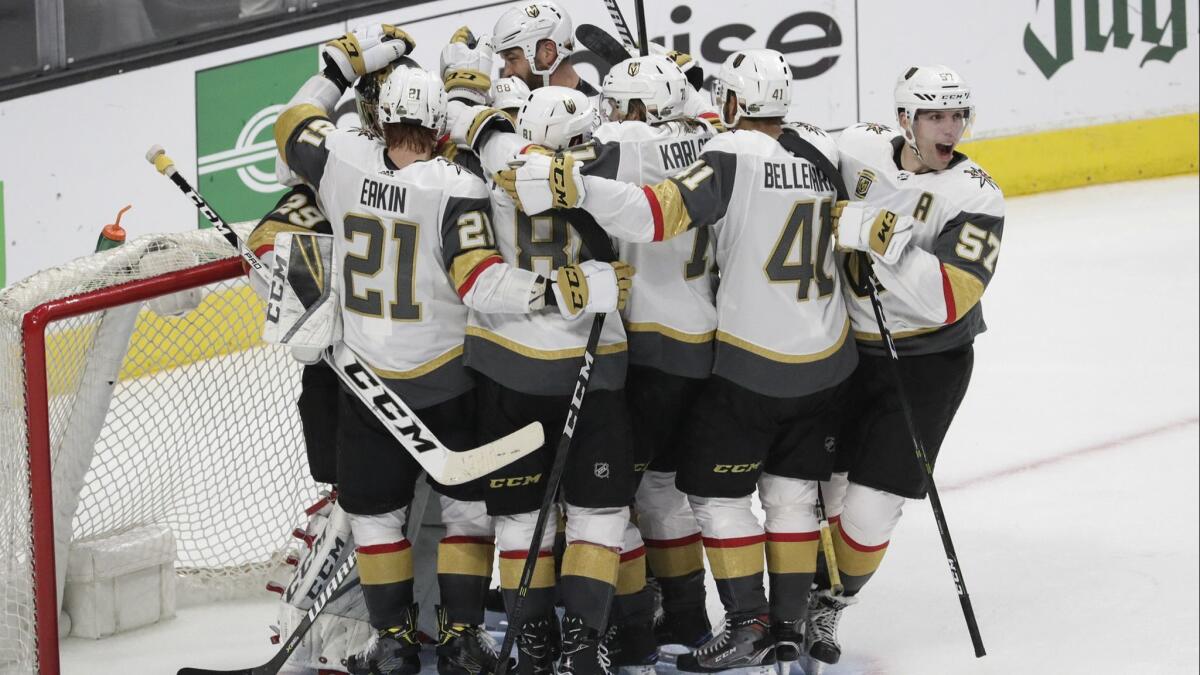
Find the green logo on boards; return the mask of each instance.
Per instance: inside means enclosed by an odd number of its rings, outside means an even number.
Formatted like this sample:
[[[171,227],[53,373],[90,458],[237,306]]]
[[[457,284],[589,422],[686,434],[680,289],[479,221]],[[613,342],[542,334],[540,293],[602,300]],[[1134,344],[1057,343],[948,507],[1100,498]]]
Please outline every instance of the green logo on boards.
[[[1140,41],[1151,46],[1145,51],[1139,65],[1143,68],[1147,62],[1156,61],[1168,63],[1187,46],[1187,0],[1132,0],[1111,0],[1111,10],[1105,13],[1101,0],[1086,0],[1083,4],[1083,18],[1084,50],[1092,52],[1104,52],[1110,45],[1119,49],[1130,49],[1135,34],[1131,28],[1140,28]],[[1024,33],[1024,50],[1045,77],[1049,79],[1062,67],[1075,58],[1073,37],[1079,34],[1074,22],[1073,0],[1053,0],[1054,29],[1052,38],[1053,50],[1035,33],[1032,24],[1027,24]],[[1168,11],[1163,12],[1159,4],[1168,6]],[[1035,8],[1041,1],[1035,0]]]
[[[273,136],[274,121],[286,103],[301,85],[316,72],[319,59],[316,45],[294,49],[196,72],[196,101],[198,176],[198,190],[224,218],[231,222],[257,220],[274,206],[284,188],[276,182],[274,167],[276,152]],[[199,227],[211,227],[203,216],[198,216]]]

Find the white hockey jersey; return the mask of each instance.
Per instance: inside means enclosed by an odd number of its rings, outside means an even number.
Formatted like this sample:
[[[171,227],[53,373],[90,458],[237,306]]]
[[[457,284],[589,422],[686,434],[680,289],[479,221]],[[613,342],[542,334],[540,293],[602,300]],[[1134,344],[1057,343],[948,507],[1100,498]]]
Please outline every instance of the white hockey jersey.
[[[466,340],[466,364],[507,388],[535,395],[570,395],[573,391],[592,322],[589,314],[574,320],[566,320],[555,307],[550,307],[538,312],[519,314],[470,312]],[[531,217],[519,210],[506,192],[494,185],[491,191],[497,248],[505,262],[551,279],[555,269],[592,257],[568,221],[569,213],[549,212]],[[604,323],[589,386],[595,389],[618,389],[623,387],[627,360],[627,342],[622,324],[615,316]],[[494,132],[478,148],[485,175],[492,175],[506,166],[526,144],[517,134]]]
[[[667,241],[648,243],[619,242],[619,258],[635,267],[629,301],[622,312],[629,341],[629,362],[685,377],[704,378],[711,374],[716,323],[715,288],[716,283],[709,227],[699,227]],[[619,180],[637,185],[660,182],[697,161],[704,145],[714,134],[710,126],[696,122],[675,121],[653,126],[643,122],[606,122],[595,131],[591,144],[597,157],[587,163],[583,173]]]
[[[898,351],[903,354],[930,354],[966,344],[986,329],[980,299],[995,270],[1004,226],[1004,200],[1000,188],[978,164],[958,153],[945,170],[917,174],[901,169],[899,159],[904,140],[896,129],[877,124],[858,124],[843,131],[838,140],[841,171],[851,198],[904,215],[914,216],[913,238],[896,263],[888,265],[872,254],[873,268],[883,288],[879,296]],[[844,287],[859,347],[880,354],[884,348],[860,267],[864,253],[843,256]]]
[[[342,291],[344,342],[415,409],[427,407],[469,391],[474,383],[463,363],[463,342],[468,310],[459,298],[467,292],[482,270],[500,260],[492,244],[489,192],[480,178],[438,156],[397,169],[387,157],[382,142],[354,130],[336,130],[318,107],[302,105],[287,110],[277,123],[277,137],[285,140],[282,150],[289,167],[314,187],[333,229],[336,255],[343,261]]]
[[[792,154],[776,140],[758,131],[728,131],[709,140],[698,160],[665,182],[641,188],[586,175],[583,205],[615,236],[636,241],[662,240],[697,226],[711,225],[721,279],[716,298],[717,325],[714,373],[749,389],[774,397],[797,397],[831,387],[848,377],[857,363],[857,352],[848,337],[850,326],[831,243],[830,208],[835,195],[833,183],[811,163]],[[807,127],[784,132],[796,133],[836,163],[838,152],[825,133]]]

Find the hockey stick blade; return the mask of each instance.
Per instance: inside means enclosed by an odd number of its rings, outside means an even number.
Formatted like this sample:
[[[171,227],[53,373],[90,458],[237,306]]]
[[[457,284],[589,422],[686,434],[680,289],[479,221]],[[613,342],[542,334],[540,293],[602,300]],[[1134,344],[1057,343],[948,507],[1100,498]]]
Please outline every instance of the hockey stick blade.
[[[576,37],[582,45],[605,61],[610,68],[631,57],[630,53],[620,41],[599,27],[591,24],[580,24],[576,29]]]
[[[339,343],[325,353],[324,358],[350,392],[356,395],[371,412],[434,480],[445,485],[460,484],[483,476],[536,450],[542,443],[542,431],[539,422],[536,432],[525,428],[482,447],[462,452],[453,452],[444,446],[399,396],[383,383],[352,349],[343,343]],[[270,285],[271,281],[263,264],[238,235],[176,169],[175,165],[160,146],[154,145],[144,156],[162,174],[170,179],[241,256],[254,273],[258,274]]]

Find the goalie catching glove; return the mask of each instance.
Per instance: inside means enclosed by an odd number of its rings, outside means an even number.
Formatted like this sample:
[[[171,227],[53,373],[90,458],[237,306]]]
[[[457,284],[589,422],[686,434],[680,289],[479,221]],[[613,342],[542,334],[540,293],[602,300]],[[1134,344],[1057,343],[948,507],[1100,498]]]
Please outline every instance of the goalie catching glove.
[[[369,24],[360,26],[338,38],[323,44],[320,50],[322,58],[326,66],[323,72],[328,79],[338,85],[343,92],[360,76],[377,70],[411,53],[415,46],[415,41],[403,30],[390,24]]]
[[[610,263],[588,260],[576,264],[558,268],[551,284],[554,297],[561,314],[568,319],[576,319],[584,313],[605,313],[624,308],[627,303],[635,268],[621,261]]]
[[[873,253],[884,264],[895,264],[912,237],[913,223],[911,216],[900,216],[890,211],[869,207],[861,202],[840,201],[835,204],[832,210],[834,237],[838,250],[853,250]]]
[[[267,304],[267,319],[264,325],[263,340],[270,343],[290,346],[294,358],[306,364],[318,362],[327,347],[341,340],[342,334],[340,299],[335,283],[340,275],[333,252],[333,235],[291,232],[281,232],[275,237],[274,258],[271,268],[271,286]]]
[[[489,74],[493,71],[494,60],[492,48],[488,39],[477,39],[467,26],[462,26],[454,33],[449,43],[442,50],[440,56],[441,73],[449,99],[460,99],[473,104],[485,105],[489,103],[491,92],[491,79]]]

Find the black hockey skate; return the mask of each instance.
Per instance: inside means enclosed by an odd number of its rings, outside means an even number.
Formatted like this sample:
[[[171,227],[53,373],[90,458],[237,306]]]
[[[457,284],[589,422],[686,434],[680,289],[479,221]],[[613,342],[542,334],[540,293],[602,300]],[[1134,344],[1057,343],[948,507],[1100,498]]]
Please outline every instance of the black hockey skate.
[[[697,607],[691,610],[680,612],[664,612],[657,617],[653,629],[656,642],[659,646],[668,645],[682,645],[689,648],[697,648],[709,641],[712,637],[711,625],[705,607]]]
[[[437,607],[438,643],[436,650],[438,659],[437,666],[439,675],[478,675],[496,672],[498,664],[498,647],[492,638],[482,627],[449,623],[444,608]]]
[[[515,638],[518,654],[517,675],[554,675],[554,665],[559,653],[559,637],[556,617],[543,617],[525,621]]]
[[[418,607],[414,604],[409,607],[403,623],[390,628],[378,630],[363,652],[349,656],[346,662],[347,670],[353,675],[416,675],[420,672],[419,647],[416,625]]]
[[[749,669],[744,672],[767,675],[775,673],[774,641],[765,615],[729,616],[722,630],[707,643],[692,653],[680,656],[677,661],[677,669],[684,672],[711,673],[734,669]]]
[[[621,623],[611,625],[604,635],[604,642],[614,671],[626,675],[655,675],[655,664],[659,661],[658,645],[655,638],[652,621],[647,620],[642,622]]]
[[[841,655],[841,648],[837,636],[837,629],[843,609],[857,602],[857,598],[850,596],[834,596],[827,589],[810,594],[808,613],[805,626],[803,650],[808,659],[802,664],[807,673],[818,673],[825,664],[837,664]]]
[[[586,625],[583,620],[575,616],[567,615],[562,619],[562,652],[558,662],[557,671],[559,675],[609,675],[611,671],[611,663],[606,645],[600,632]]]
[[[786,621],[772,620],[771,632],[775,642],[775,653],[777,661],[787,663],[799,660],[801,650],[803,646],[803,625],[801,621]]]

